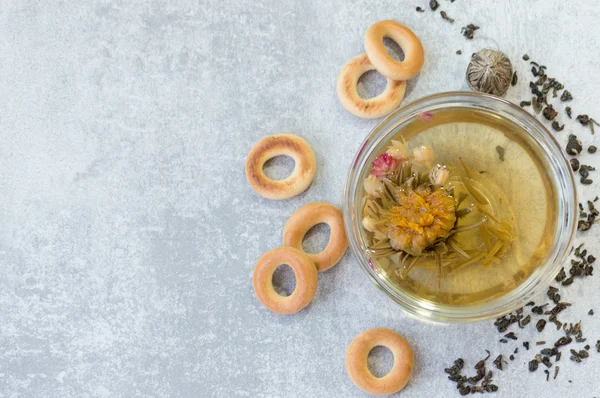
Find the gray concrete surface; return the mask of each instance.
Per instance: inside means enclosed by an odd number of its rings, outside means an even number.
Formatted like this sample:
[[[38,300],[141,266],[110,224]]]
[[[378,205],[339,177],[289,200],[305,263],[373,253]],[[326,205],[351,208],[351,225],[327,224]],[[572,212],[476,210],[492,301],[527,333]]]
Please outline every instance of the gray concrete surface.
[[[457,21],[452,25],[433,12],[418,13],[413,9],[427,1],[384,0],[324,1],[73,1],[3,0],[0,9],[0,397],[66,397],[194,396],[199,397],[365,397],[349,380],[344,369],[344,351],[353,337],[367,328],[385,326],[403,333],[416,349],[415,375],[401,397],[459,396],[442,371],[459,354],[472,366],[487,350],[508,355],[523,340],[540,340],[531,328],[518,332],[519,342],[503,346],[491,322],[469,325],[431,326],[409,318],[370,283],[349,253],[337,267],[321,275],[316,299],[308,308],[295,316],[277,316],[264,309],[254,297],[249,276],[259,255],[280,245],[282,227],[293,210],[310,201],[327,201],[340,206],[345,173],[360,143],[377,122],[357,119],[342,109],[335,96],[335,79],[342,64],[363,51],[362,36],[371,22],[391,18],[407,24],[422,38],[427,62],[419,77],[410,82],[405,102],[440,91],[467,89],[462,76],[471,53],[485,46],[499,47],[512,58],[522,78],[529,66],[519,58],[525,52],[548,66],[548,72],[563,81],[574,95],[574,112],[599,115],[597,67],[600,62],[600,11],[593,2],[552,0],[485,2],[440,0],[441,8]],[[257,196],[247,184],[243,172],[246,153],[260,137],[284,131],[302,135],[315,149],[319,169],[311,189],[289,201],[273,202]],[[547,383],[541,370],[531,375],[525,365],[532,355],[521,352],[497,378],[501,397],[590,397],[600,395],[600,354],[593,353],[584,365],[571,363],[564,354],[558,379]],[[598,276],[573,286],[562,295],[579,304],[565,312],[565,320],[582,320],[592,345],[600,336],[600,306],[593,318],[586,314],[600,299]],[[507,98],[517,101],[527,98],[527,80],[523,77]],[[460,36],[460,27],[472,22],[482,27],[472,42]],[[569,130],[592,142],[589,132],[571,122],[558,137],[564,141]],[[365,82],[367,91],[375,92],[383,80],[372,74]],[[327,232],[320,230],[309,239],[313,248],[323,244]],[[598,229],[577,241],[598,243]],[[597,185],[579,190],[585,199],[598,192]],[[391,359],[380,352],[373,360],[377,368]],[[585,155],[583,161],[600,166],[599,156]],[[270,169],[279,174],[285,165],[275,161]],[[547,330],[544,339],[557,337]]]

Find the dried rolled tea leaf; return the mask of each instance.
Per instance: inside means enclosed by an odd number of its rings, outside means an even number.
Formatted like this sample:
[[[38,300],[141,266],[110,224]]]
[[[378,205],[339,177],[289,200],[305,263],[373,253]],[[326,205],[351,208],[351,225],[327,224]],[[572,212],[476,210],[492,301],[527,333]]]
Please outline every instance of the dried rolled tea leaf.
[[[570,134],[568,142],[566,146],[566,150],[567,154],[574,156],[577,156],[582,150],[582,145],[581,141],[577,139],[576,135]]]
[[[418,6],[416,8],[417,13],[418,12],[425,12],[425,11],[422,7]]]
[[[538,114],[541,112],[543,105],[543,97],[539,97],[537,98],[533,97],[532,102],[533,108],[536,114]]]
[[[513,70],[511,62],[506,55],[498,51],[490,49],[483,49],[473,55],[466,72],[466,81],[473,90],[490,94],[501,96],[505,94],[511,84]]]
[[[528,367],[529,367],[529,371],[532,372],[536,371],[538,369],[538,365],[539,365],[538,361],[534,359],[530,361]]]
[[[439,4],[437,0],[430,0],[429,5],[432,11],[436,11],[439,6]]]
[[[578,171],[580,167],[580,163],[578,159],[574,158],[573,158],[571,159],[570,160],[570,164],[573,171]]]
[[[546,324],[546,320],[542,319],[540,319],[536,324],[536,328],[538,331],[539,332],[543,331],[544,328]]]
[[[448,16],[446,12],[442,10],[440,14],[443,19],[449,21],[451,23],[455,22],[454,21],[454,19]]]
[[[553,121],[552,126],[553,129],[558,132],[563,130],[565,126],[564,124],[562,125],[560,125],[558,121]]]
[[[565,90],[562,94],[560,98],[562,102],[568,101],[573,99],[572,95],[571,94],[568,90]]]
[[[493,362],[497,369],[502,370],[503,370],[503,360],[502,355],[499,355]]]
[[[578,223],[577,230],[580,231],[587,231],[592,228],[593,223],[585,221],[586,220],[579,220]],[[564,285],[564,282],[563,283]]]
[[[565,110],[566,112],[568,117],[571,118],[572,118],[572,111],[571,107],[566,107]]]
[[[587,126],[590,121],[590,119],[588,115],[586,114],[581,114],[583,115],[578,115],[576,118],[576,120],[580,122],[582,126]]]
[[[530,101],[521,101],[520,104],[521,107],[530,106],[531,106],[532,102]]]
[[[468,25],[462,28],[461,31],[463,35],[464,36],[468,39],[470,40],[474,38],[474,32],[479,29],[479,26],[477,26],[471,23],[471,24]]]
[[[514,70],[513,75],[511,81],[511,86],[515,86],[516,85],[518,81],[517,72],[515,71]]]
[[[557,113],[554,109],[552,105],[548,105],[543,111],[543,115],[546,119],[551,121],[552,120],[556,117]]]
[[[548,368],[552,366],[552,362],[551,364],[549,357],[545,357],[542,359],[542,363],[547,367],[548,367]]]
[[[596,153],[597,149],[597,147],[593,145],[590,145],[588,148],[588,153],[592,154]]]
[[[461,50],[457,50],[456,53],[457,55],[461,55],[462,53],[462,51]]]

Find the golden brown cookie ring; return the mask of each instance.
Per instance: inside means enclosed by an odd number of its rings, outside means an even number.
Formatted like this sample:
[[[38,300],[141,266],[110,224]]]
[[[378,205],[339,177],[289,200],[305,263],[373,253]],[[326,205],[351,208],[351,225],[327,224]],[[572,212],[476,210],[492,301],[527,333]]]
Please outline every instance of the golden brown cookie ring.
[[[325,249],[321,252],[317,254],[306,254],[316,266],[318,271],[324,271],[330,268],[339,262],[343,256],[348,246],[348,242],[344,227],[343,214],[339,209],[332,205],[322,202],[315,202],[306,205],[297,210],[289,219],[284,227],[283,238],[284,246],[290,246],[302,250],[302,242],[305,235],[310,228],[320,223],[325,223],[329,225],[330,229],[330,239]]]
[[[311,302],[315,295],[318,284],[318,274],[314,263],[301,251],[291,247],[284,247],[270,250],[260,258],[256,264],[253,273],[252,282],[255,293],[260,302],[268,309],[279,314],[292,314],[301,310]],[[295,289],[290,296],[281,296],[274,289],[272,282],[272,278],[275,271],[281,264],[286,264],[290,266],[294,273],[296,281],[296,285]]]
[[[357,89],[357,84],[360,76],[369,71],[375,68],[365,53],[352,59],[343,67],[338,76],[337,85],[337,93],[340,101],[344,108],[355,115],[364,118],[379,118],[388,115],[398,107],[404,97],[406,86],[406,82],[387,79],[387,84],[385,90],[375,97],[368,99],[364,99],[359,96]]]
[[[266,137],[253,146],[247,158],[245,170],[247,179],[251,187],[260,195],[266,198],[278,200],[290,198],[299,194],[307,189],[315,176],[316,162],[313,150],[306,141],[293,134],[279,134]],[[290,176],[281,180],[272,180],[263,173],[263,166],[268,160],[280,155],[290,156],[295,162],[295,166]]]
[[[346,369],[349,376],[353,383],[362,390],[370,394],[377,395],[388,395],[393,394],[403,389],[409,380],[412,374],[414,365],[414,354],[408,342],[400,335],[392,330],[384,328],[375,328],[366,331],[360,334],[353,340],[348,348],[346,355]],[[394,359],[394,363],[392,368],[389,373],[384,376],[379,378],[372,375],[367,366],[367,358],[370,351],[376,346],[382,346],[386,347],[393,353]]]
[[[424,63],[424,52],[423,47],[419,39],[411,30],[395,21],[389,20],[382,20],[370,26],[367,31],[364,44],[369,59],[376,69],[384,76],[390,79],[397,80],[409,80],[419,73]],[[392,58],[387,51],[383,42],[384,36],[393,40],[402,48],[404,55],[404,61],[397,61]]]

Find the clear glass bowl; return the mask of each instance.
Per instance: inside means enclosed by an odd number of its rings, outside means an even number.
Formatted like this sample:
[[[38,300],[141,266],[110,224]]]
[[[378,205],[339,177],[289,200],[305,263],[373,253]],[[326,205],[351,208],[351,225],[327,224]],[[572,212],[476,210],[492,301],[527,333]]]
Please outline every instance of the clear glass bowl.
[[[576,230],[577,201],[573,173],[556,140],[539,121],[518,106],[498,97],[474,92],[447,92],[420,99],[397,110],[376,126],[363,143],[351,165],[346,181],[343,206],[346,229],[352,251],[373,283],[409,313],[423,320],[446,323],[453,322],[471,322],[497,317],[523,306],[533,297],[547,288],[566,259]],[[524,131],[527,143],[537,151],[538,157],[543,161],[545,175],[553,189],[557,209],[555,234],[545,260],[525,279],[515,289],[496,299],[469,306],[459,306],[443,305],[423,300],[402,290],[397,284],[392,283],[366,253],[366,243],[363,238],[361,221],[362,217],[361,202],[364,194],[363,181],[369,171],[369,167],[374,158],[396,133],[410,129],[421,122],[418,116],[425,112],[438,114],[456,110],[482,110],[498,119],[506,119]]]

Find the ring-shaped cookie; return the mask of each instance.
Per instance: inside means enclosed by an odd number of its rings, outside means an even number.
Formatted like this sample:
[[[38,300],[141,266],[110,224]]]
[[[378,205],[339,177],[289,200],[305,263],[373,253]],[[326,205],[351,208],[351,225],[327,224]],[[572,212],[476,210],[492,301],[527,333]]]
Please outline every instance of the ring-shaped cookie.
[[[360,76],[367,72],[376,69],[365,53],[352,59],[343,67],[338,76],[337,85],[337,93],[340,101],[344,108],[354,115],[364,118],[379,118],[388,115],[398,107],[405,95],[406,85],[406,81],[395,81],[388,78],[386,87],[382,93],[370,99],[364,99],[359,96],[357,89],[357,84]]]
[[[364,44],[368,57],[379,73],[390,79],[397,80],[408,80],[419,74],[424,62],[424,52],[423,47],[419,39],[411,30],[395,21],[389,20],[384,20],[371,25],[366,32]],[[404,55],[404,61],[396,61],[390,56],[385,47],[383,41],[384,36],[393,40],[402,48]]]
[[[282,247],[270,251],[266,253],[260,258],[256,264],[253,272],[252,281],[253,288],[258,299],[265,307],[273,312],[280,314],[292,314],[301,310],[309,304],[314,297],[317,290],[318,282],[318,274],[314,263],[300,250],[290,247]],[[288,296],[282,296],[275,291],[272,282],[272,278],[275,271],[281,264],[288,264],[294,273],[296,281],[296,286],[294,291]]]
[[[359,334],[349,345],[346,355],[346,370],[353,383],[362,390],[372,395],[389,395],[397,392],[404,388],[412,375],[414,364],[414,354],[408,342],[400,335],[394,331],[386,328],[374,328]],[[392,369],[384,376],[379,378],[374,376],[368,369],[367,360],[369,353],[376,346],[386,346],[393,354],[394,362]]]
[[[246,161],[245,171],[247,179],[251,187],[260,195],[266,198],[278,200],[287,199],[300,194],[308,188],[314,178],[316,169],[316,162],[314,152],[307,142],[294,134],[277,134],[262,139],[252,147]],[[294,170],[287,178],[280,180],[272,180],[263,173],[263,166],[268,160],[281,155],[290,156],[295,162]]]
[[[306,205],[297,210],[289,219],[286,223],[283,233],[283,240],[284,246],[290,246],[302,251],[302,245],[303,239],[308,230],[319,223],[325,223],[329,225],[330,229],[330,236],[329,241],[326,247],[322,252],[315,254],[304,253],[314,262],[318,271],[324,271],[332,267],[340,261],[348,247],[348,242],[344,227],[343,214],[339,209],[330,204],[322,202],[315,202]]]

